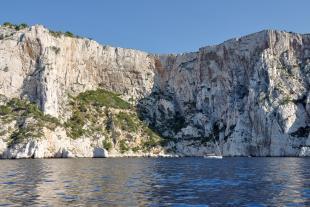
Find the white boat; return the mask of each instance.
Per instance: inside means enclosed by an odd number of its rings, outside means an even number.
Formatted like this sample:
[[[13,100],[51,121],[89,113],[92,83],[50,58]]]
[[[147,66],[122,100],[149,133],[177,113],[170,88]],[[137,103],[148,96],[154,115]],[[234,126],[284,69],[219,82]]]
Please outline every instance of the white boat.
[[[211,159],[221,159],[224,157],[220,155],[204,155],[204,158]]]
[[[222,159],[223,157],[218,145],[218,143],[216,141],[215,139],[215,141],[218,153],[219,153],[219,155],[215,154],[207,154],[203,156],[204,158],[211,159]]]

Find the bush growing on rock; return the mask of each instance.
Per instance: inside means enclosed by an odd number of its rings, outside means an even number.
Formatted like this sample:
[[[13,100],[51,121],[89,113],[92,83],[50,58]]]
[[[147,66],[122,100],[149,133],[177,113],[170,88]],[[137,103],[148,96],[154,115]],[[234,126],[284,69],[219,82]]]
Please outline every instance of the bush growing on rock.
[[[72,37],[72,38],[74,37],[79,38],[79,36],[73,34],[72,32],[68,31],[64,32],[60,31],[57,31],[49,30],[49,33],[53,36],[57,38],[61,37],[63,35],[67,37]]]
[[[13,24],[9,22],[5,22],[4,21],[3,26],[8,27],[13,27]]]
[[[91,135],[95,133],[99,133],[105,128],[109,128],[108,126],[104,127],[100,126],[96,123],[98,120],[97,116],[102,116],[106,117],[107,121],[109,121],[109,115],[105,113],[108,107],[119,109],[128,109],[131,105],[117,96],[115,93],[107,91],[102,89],[97,90],[93,90],[84,92],[75,97],[72,97],[70,103],[72,110],[72,115],[65,124],[67,131],[68,136],[75,139],[87,134]],[[88,130],[83,129],[87,125]],[[105,110],[102,109],[103,106]]]
[[[136,152],[140,150],[146,151],[163,144],[163,139],[143,122],[139,118],[137,113],[129,103],[119,97],[119,95],[103,89],[97,89],[83,92],[74,97],[70,97],[71,101],[69,102],[72,112],[72,114],[65,124],[68,136],[74,139],[84,136],[93,137],[98,137],[102,136],[107,137],[111,137],[114,143],[118,143],[116,146],[122,154],[130,149],[130,148],[135,149]],[[108,139],[101,142],[105,149],[110,150],[113,146],[112,142]]]
[[[105,89],[99,89],[95,90],[92,90],[81,93],[74,99],[79,102],[80,105],[83,105],[88,104],[96,107],[100,107],[104,106],[113,108],[124,109],[130,109],[130,104],[122,99],[116,94],[112,92],[104,90]]]
[[[65,36],[72,37],[74,37],[74,34],[68,31],[66,31],[65,34]]]
[[[18,25],[19,24],[13,24],[9,22],[5,22],[4,21],[3,26],[11,28],[16,30],[20,30],[28,27],[29,26],[25,23],[22,23]]]
[[[102,142],[103,148],[109,151],[111,150],[113,146],[112,144],[113,143],[107,140],[103,140]]]
[[[49,33],[53,36],[57,38],[61,37],[62,33],[62,32],[57,31],[49,30]]]
[[[132,132],[136,132],[138,127],[137,125],[138,125],[131,114],[124,112],[119,112],[116,116],[115,123],[123,130],[129,131]]]
[[[16,30],[20,30],[28,27],[29,26],[25,23],[23,23],[19,25],[14,25],[14,27]]]
[[[109,116],[106,111],[109,110],[106,108],[123,109],[130,109],[130,104],[118,97],[118,95],[112,92],[107,91],[102,89],[92,90],[81,93],[75,97],[71,97],[70,103],[72,110],[72,115],[65,124],[67,131],[68,136],[74,139],[78,138],[84,135],[89,135],[91,136],[96,133],[103,133],[104,128],[106,129],[111,126],[102,127],[96,123],[98,120],[97,116],[102,117],[100,116],[106,117],[107,123],[105,124],[109,125],[112,120],[109,119]],[[84,129],[86,126],[88,129]],[[102,109],[104,106],[104,110]]]
[[[120,152],[123,153],[127,152],[129,149],[129,148],[125,140],[120,140],[119,144]]]
[[[16,123],[19,123],[18,127],[10,134],[8,142],[8,146],[10,147],[14,145],[22,142],[30,138],[34,139],[33,138],[37,139],[43,137],[42,130],[45,127],[53,131],[56,127],[61,125],[57,118],[53,117],[49,115],[45,115],[38,107],[35,103],[31,103],[31,102],[27,100],[23,100],[16,98],[10,100],[4,105],[0,105],[0,121],[3,123],[9,123],[16,120]]]
[[[1,105],[0,108],[0,116],[3,116],[8,114],[12,112],[12,109],[9,107],[5,105]]]

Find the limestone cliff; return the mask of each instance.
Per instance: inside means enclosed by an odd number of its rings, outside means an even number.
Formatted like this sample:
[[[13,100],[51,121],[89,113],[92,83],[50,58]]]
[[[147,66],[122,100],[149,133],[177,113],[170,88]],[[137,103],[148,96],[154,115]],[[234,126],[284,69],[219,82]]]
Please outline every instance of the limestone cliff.
[[[157,64],[157,76],[152,95],[145,98],[140,106],[142,115],[147,120],[165,136],[175,138],[179,150],[184,152],[184,144],[180,146],[179,142],[193,142],[199,144],[207,144],[214,138],[219,142],[224,155],[280,156],[295,156],[309,154],[310,133],[310,125],[309,121],[310,107],[309,83],[310,79],[310,35],[303,35],[292,33],[265,30],[261,32],[236,39],[229,40],[219,45],[201,48],[198,52],[176,55],[161,56]]]
[[[92,40],[73,36],[69,34],[50,31],[42,26],[37,25],[20,29],[4,25],[0,29],[0,92],[3,96],[2,101],[0,144],[3,157],[78,157],[107,156],[106,148],[110,148],[110,156],[167,154],[178,155],[201,155],[215,151],[215,140],[219,143],[221,152],[227,156],[241,155],[264,156],[310,156],[310,150],[310,104],[309,86],[310,76],[310,35],[306,35],[268,30],[236,39],[229,40],[219,45],[202,48],[197,52],[174,55],[154,55],[134,50],[103,46]],[[29,129],[29,123],[39,128],[40,134],[27,134],[25,129]],[[37,112],[27,100],[36,104],[44,113]],[[17,100],[21,100],[23,107],[18,107]],[[20,142],[23,137],[28,138]]]
[[[56,117],[63,115],[64,111],[64,106],[68,94],[77,94],[81,92],[99,87],[103,87],[107,89],[122,94],[125,99],[138,99],[150,93],[153,84],[154,70],[154,59],[149,54],[135,50],[103,46],[92,40],[84,38],[72,37],[61,33],[50,31],[42,26],[37,25],[29,28],[25,28],[17,31],[13,28],[7,27],[2,27],[0,31],[0,60],[1,78],[0,93],[10,97],[26,97],[32,101],[37,103],[44,112]]]

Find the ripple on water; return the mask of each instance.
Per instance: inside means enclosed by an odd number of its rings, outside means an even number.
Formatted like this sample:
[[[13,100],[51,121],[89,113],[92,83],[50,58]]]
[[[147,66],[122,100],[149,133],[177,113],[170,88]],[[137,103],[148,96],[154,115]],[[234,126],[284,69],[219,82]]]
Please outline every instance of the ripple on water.
[[[304,158],[226,158],[222,160],[211,160],[195,158],[171,158],[167,159],[129,158],[115,158],[113,159],[59,159],[37,160],[1,160],[0,177],[0,206],[115,206],[252,206],[310,206],[310,171],[310,159]]]

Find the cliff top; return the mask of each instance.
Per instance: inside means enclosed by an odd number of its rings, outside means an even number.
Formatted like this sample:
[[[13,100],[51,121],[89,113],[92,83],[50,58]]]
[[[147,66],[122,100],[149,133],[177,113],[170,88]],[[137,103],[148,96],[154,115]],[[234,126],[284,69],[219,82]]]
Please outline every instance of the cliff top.
[[[0,26],[0,40],[5,38],[6,36],[10,36],[18,32],[21,33],[29,31],[36,30],[36,31],[40,30],[44,32],[49,32],[49,34],[55,37],[60,38],[66,38],[66,37],[92,41],[97,44],[106,47],[131,50],[153,55],[159,56],[164,55],[170,55],[175,56],[187,54],[196,53],[196,51],[190,52],[181,53],[155,54],[142,51],[138,49],[129,48],[115,47],[99,43],[91,38],[83,37],[76,35],[68,31],[64,32],[60,31],[54,31],[47,28],[44,25],[36,24],[32,26],[25,24],[15,25],[7,22]],[[224,45],[228,47],[241,42],[250,46],[259,42],[262,42],[262,40],[266,40],[266,38],[273,34],[279,35],[292,36],[290,35],[297,36],[305,36],[310,37],[310,33],[302,34],[293,32],[289,32],[282,30],[266,29],[261,31],[246,35],[229,39],[219,44],[211,45],[204,46],[198,49],[198,51],[215,48],[219,46],[223,46]]]

